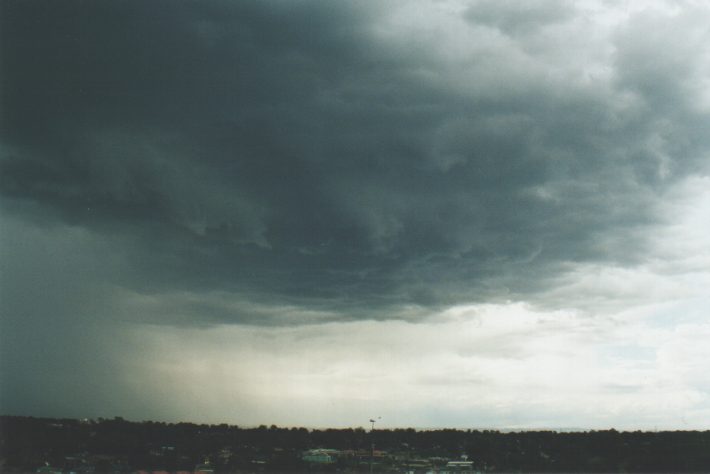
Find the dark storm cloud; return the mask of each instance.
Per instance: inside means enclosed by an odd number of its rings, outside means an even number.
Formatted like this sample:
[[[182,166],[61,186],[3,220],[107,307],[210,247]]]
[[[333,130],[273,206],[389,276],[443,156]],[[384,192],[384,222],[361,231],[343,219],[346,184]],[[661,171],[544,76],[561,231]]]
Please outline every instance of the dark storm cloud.
[[[326,318],[398,316],[391,308],[513,298],[542,289],[564,263],[606,260],[623,264],[640,259],[644,241],[628,240],[626,231],[652,223],[654,201],[673,180],[699,169],[706,144],[707,115],[683,99],[696,83],[677,81],[676,74],[693,72],[693,54],[677,55],[646,42],[646,33],[667,21],[651,18],[614,36],[616,52],[609,81],[581,81],[565,76],[565,67],[576,74],[574,52],[539,33],[575,20],[571,4],[537,3],[522,10],[512,3],[478,2],[461,13],[461,23],[477,40],[466,59],[444,55],[438,44],[402,34],[388,35],[390,9],[373,3],[289,2],[5,2],[2,18],[3,104],[3,157],[0,184],[6,211],[20,218],[86,228],[122,258],[121,271],[104,271],[100,278],[127,291],[171,301],[153,312],[169,314],[179,300],[203,321],[282,323],[288,307],[298,322],[306,310]],[[252,305],[268,304],[278,307],[273,318]],[[571,65],[545,62],[554,55],[570,57]],[[231,302],[213,295],[234,295]]]

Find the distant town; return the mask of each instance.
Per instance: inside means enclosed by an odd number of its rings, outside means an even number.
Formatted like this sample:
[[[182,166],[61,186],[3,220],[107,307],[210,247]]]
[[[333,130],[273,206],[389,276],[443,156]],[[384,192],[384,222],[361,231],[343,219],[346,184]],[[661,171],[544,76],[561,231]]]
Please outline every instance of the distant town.
[[[323,429],[265,426],[247,428],[225,424],[212,425],[188,423],[134,422],[117,417],[110,419],[57,419],[13,416],[1,416],[0,421],[0,473],[77,473],[194,474],[287,472],[359,472],[422,473],[545,472],[710,472],[710,431],[621,432],[614,430],[570,432],[540,431],[503,432],[488,430],[454,430],[379,429],[373,424],[367,428]]]

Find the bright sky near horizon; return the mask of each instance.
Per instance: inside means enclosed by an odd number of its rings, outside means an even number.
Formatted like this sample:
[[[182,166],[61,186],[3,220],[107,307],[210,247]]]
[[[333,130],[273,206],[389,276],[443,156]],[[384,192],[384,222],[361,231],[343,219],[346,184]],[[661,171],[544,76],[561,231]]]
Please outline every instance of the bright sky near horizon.
[[[0,17],[2,131],[0,154],[0,414],[10,414],[324,427],[365,426],[376,415],[382,427],[710,429],[710,114],[710,4],[699,1],[647,1],[639,2],[510,0],[353,2],[264,0],[185,2],[8,0]]]

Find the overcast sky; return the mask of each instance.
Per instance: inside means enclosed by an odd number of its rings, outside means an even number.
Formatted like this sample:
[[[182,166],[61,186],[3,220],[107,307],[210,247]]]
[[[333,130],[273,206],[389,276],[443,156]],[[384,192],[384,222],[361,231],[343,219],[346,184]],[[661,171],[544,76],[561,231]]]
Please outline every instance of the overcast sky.
[[[10,414],[316,426],[366,426],[369,418],[381,415],[382,427],[710,429],[710,85],[710,5],[702,1],[294,1],[5,1],[1,13],[0,262],[0,412]]]

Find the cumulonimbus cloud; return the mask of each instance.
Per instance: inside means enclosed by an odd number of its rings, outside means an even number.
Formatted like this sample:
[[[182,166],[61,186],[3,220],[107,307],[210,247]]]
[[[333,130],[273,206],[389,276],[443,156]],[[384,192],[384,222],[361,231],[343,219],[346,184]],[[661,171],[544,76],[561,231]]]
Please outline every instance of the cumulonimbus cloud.
[[[561,3],[557,9],[546,3],[475,2],[464,6],[394,3],[390,5],[264,2],[189,4],[9,2],[3,10],[4,112],[1,189],[6,211],[20,218],[34,218],[88,229],[125,255],[127,270],[107,277],[114,285],[147,294],[230,293],[252,305],[266,301],[345,318],[401,315],[405,306],[438,307],[467,302],[528,298],[549,287],[569,264],[605,262],[628,266],[644,259],[643,230],[653,228],[664,192],[687,176],[706,172],[708,113],[704,85],[707,8],[698,6],[677,10],[663,5],[626,13],[592,3]],[[253,323],[256,319],[214,304],[201,307],[220,321]]]

